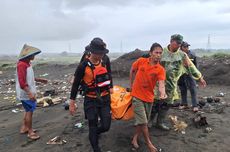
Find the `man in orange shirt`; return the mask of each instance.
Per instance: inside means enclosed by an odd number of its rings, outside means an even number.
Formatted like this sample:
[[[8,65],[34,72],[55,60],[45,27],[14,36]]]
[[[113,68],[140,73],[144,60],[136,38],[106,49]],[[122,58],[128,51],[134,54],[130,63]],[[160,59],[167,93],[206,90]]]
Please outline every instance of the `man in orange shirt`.
[[[135,120],[135,124],[136,130],[134,136],[132,140],[132,144],[135,149],[139,148],[138,142],[137,142],[139,134],[143,133],[145,141],[148,147],[150,152],[156,152],[157,150],[155,146],[152,143],[149,136],[148,128],[147,126],[150,115],[151,114],[152,104],[154,100],[154,88],[158,80],[159,86],[160,98],[163,99],[167,98],[167,96],[165,92],[165,71],[164,69],[159,63],[163,49],[160,44],[156,43],[154,43],[151,47],[149,52],[150,56],[149,58],[140,58],[136,61],[133,64],[130,73],[130,82],[131,94],[133,97],[134,114]]]

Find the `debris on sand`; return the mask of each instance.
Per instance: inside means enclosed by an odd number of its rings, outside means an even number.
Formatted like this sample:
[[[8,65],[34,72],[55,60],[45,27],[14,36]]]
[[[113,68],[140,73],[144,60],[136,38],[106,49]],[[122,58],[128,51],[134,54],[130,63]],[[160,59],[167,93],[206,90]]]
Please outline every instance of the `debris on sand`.
[[[225,93],[221,92],[220,92],[215,96],[218,97],[224,97],[225,95]]]
[[[2,79],[2,83],[1,81],[2,85],[11,86],[9,85],[14,85],[15,83],[15,79],[4,79],[3,81]]]
[[[226,104],[223,104],[226,102],[218,102],[216,103],[209,103],[208,105],[208,103],[202,108],[204,112],[210,113],[214,113],[212,112],[220,114],[223,113],[225,108],[226,108]]]
[[[62,140],[60,136],[57,136],[49,140],[46,144],[49,145],[61,145],[67,143],[67,141],[66,140]]]
[[[53,80],[51,84],[54,85],[59,85],[61,82],[58,80]]]
[[[49,75],[48,73],[43,73],[45,74],[41,74],[40,77],[45,77]]]
[[[83,127],[83,123],[77,123],[73,126],[76,128],[82,128]]]
[[[217,97],[215,97],[214,99],[214,103],[215,101],[216,103],[221,101],[221,98]]]
[[[3,71],[0,71],[0,75],[3,74]]]
[[[205,116],[204,116],[200,113],[196,114],[197,115],[193,118],[193,122],[196,128],[201,128],[199,127],[204,126],[208,125],[207,121]]]
[[[177,131],[183,133],[181,134],[185,134],[185,129],[186,129],[188,125],[183,121],[179,121],[177,118],[179,117],[175,116],[169,115],[169,117],[174,125],[173,128],[174,126],[174,131]]]
[[[205,133],[209,133],[212,132],[212,128],[210,127],[206,127],[204,131]]]
[[[198,106],[201,108],[205,106],[206,104],[207,103],[203,100],[201,100],[198,102]]]
[[[213,97],[211,96],[209,97],[207,97],[207,101],[208,103],[212,103],[213,101]]]
[[[16,108],[17,109],[13,109],[12,112],[15,113],[23,112],[23,110]]]
[[[58,104],[62,102],[63,100],[63,99],[59,97],[55,98],[52,98],[48,96],[49,97],[45,97],[38,99],[37,100],[37,105],[43,107],[45,107]]]
[[[57,92],[53,89],[49,90],[46,90],[43,95],[44,96],[52,96],[57,95]]]

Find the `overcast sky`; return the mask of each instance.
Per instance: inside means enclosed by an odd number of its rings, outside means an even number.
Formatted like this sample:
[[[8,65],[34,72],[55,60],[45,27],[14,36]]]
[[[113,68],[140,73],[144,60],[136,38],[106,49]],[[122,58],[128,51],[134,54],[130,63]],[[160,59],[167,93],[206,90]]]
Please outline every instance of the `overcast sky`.
[[[137,48],[148,50],[153,42],[158,42],[164,46],[168,45],[171,34],[179,33],[183,35],[185,40],[191,44],[191,48],[207,48],[208,35],[210,35],[211,48],[230,48],[230,0],[0,0],[0,54],[18,54],[24,43],[38,47],[44,52],[60,52],[65,51],[78,52],[82,52],[87,44],[95,37],[101,37],[107,43],[108,49],[112,52],[118,52],[122,50],[125,52],[131,51]]]

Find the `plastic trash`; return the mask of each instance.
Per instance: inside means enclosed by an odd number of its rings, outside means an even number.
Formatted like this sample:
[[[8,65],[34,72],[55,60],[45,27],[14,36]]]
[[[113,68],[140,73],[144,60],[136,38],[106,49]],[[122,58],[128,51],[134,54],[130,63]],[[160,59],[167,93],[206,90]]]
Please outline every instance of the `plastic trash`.
[[[61,145],[67,143],[67,141],[66,140],[62,140],[60,136],[57,136],[49,140],[46,144],[49,145]]]
[[[207,100],[208,103],[212,103],[213,101],[213,97],[211,96],[212,97],[208,97]]]
[[[45,73],[39,76],[43,77],[50,75],[47,73]]]
[[[66,101],[65,101],[64,105],[63,105],[65,110],[69,110],[69,100],[68,100]]]
[[[77,123],[73,126],[77,128],[82,128],[83,127],[83,123]]]
[[[224,97],[225,95],[225,93],[221,92],[220,92],[215,96],[218,97]]]
[[[185,134],[185,130],[188,126],[188,124],[187,124],[183,121],[179,121],[177,118],[179,117],[175,116],[169,115],[169,117],[171,120],[174,126],[172,127],[174,127],[174,131],[177,131],[183,133],[181,134]]]
[[[193,118],[193,122],[196,128],[199,128],[200,126],[204,126],[208,125],[206,118],[206,117],[199,113]]]
[[[212,132],[212,128],[210,127],[206,127],[204,131],[206,132],[204,133],[208,133]]]
[[[13,109],[12,112],[15,113],[23,112],[24,111],[17,108],[15,109]]]

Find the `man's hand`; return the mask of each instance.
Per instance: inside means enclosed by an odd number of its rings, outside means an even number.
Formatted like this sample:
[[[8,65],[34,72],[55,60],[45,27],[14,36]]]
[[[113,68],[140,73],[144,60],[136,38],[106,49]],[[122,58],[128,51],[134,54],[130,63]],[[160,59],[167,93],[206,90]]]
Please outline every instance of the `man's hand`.
[[[162,100],[162,99],[166,99],[168,97],[166,93],[164,94],[160,94],[159,98]]]
[[[75,111],[76,113],[76,108],[77,108],[75,104],[75,100],[70,100],[69,107],[69,111],[71,115],[74,115]]]
[[[206,82],[203,78],[202,76],[199,80],[199,82],[202,87],[206,87],[207,83]]]
[[[113,94],[113,88],[110,88],[110,94]]]
[[[36,101],[36,98],[34,94],[30,92],[28,92],[29,99],[32,101]]]

